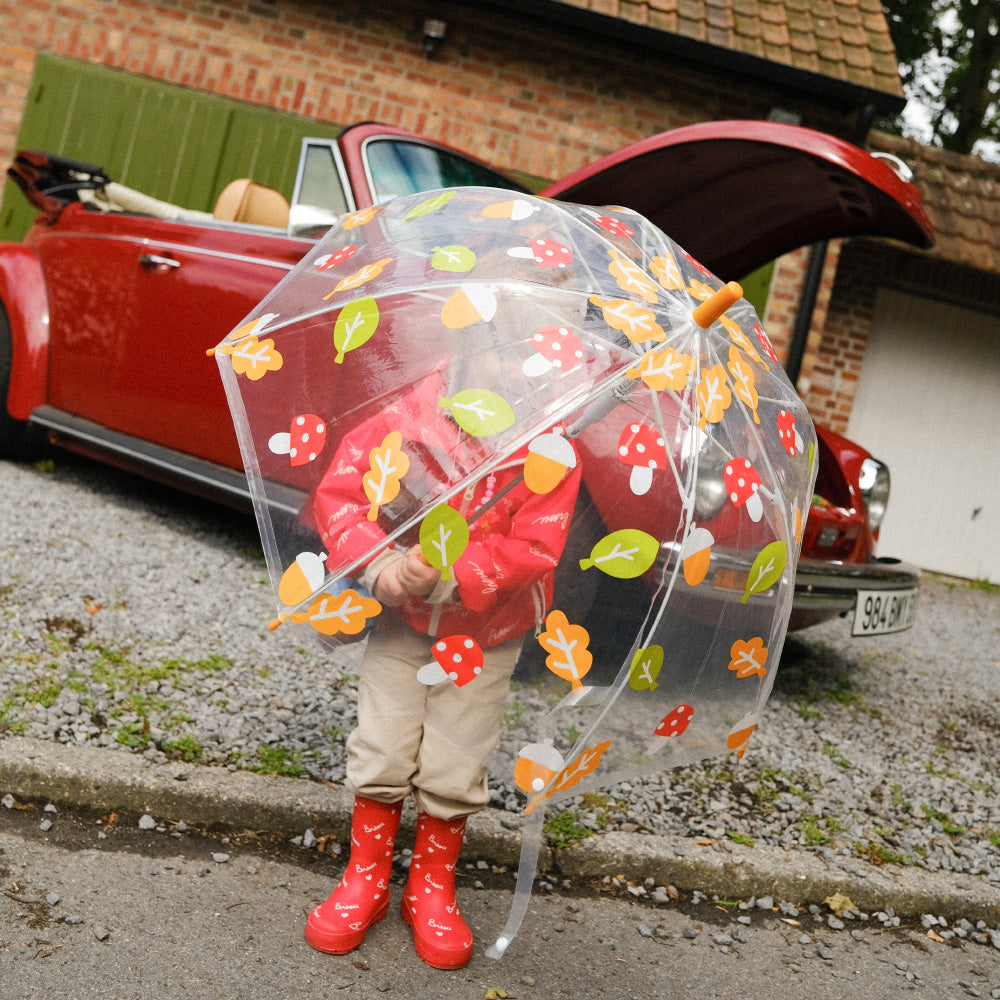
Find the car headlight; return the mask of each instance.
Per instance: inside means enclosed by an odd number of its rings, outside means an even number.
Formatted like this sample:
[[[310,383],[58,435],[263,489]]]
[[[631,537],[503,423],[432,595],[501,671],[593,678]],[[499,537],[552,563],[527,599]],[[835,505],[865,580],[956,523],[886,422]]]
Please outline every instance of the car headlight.
[[[703,460],[699,466],[695,491],[695,501],[694,512],[696,520],[702,522],[710,520],[718,514],[727,500],[727,492],[724,479],[723,467]]]
[[[873,458],[867,458],[862,463],[859,484],[865,504],[867,517],[870,528],[873,533],[878,531],[887,507],[890,490],[890,477],[888,467]]]

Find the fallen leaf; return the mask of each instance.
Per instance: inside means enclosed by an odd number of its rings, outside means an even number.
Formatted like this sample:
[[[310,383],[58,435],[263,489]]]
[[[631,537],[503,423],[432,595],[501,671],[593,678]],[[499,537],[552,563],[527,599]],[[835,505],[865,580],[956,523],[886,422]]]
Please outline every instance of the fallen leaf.
[[[790,918],[778,918],[783,922],[791,926],[797,927],[801,927],[802,925],[800,921]]]
[[[712,846],[718,843],[718,839],[705,838],[701,838],[696,840],[696,844],[700,846]]]
[[[496,987],[492,987],[487,989],[484,995],[484,1000],[514,1000],[511,994],[500,988]]]
[[[838,892],[833,895],[823,900],[824,904],[829,906],[832,912],[838,917],[842,916],[845,911],[852,911],[858,909],[851,899],[843,893]]]
[[[939,943],[946,943],[945,939],[937,933],[932,929],[927,929],[927,937]]]

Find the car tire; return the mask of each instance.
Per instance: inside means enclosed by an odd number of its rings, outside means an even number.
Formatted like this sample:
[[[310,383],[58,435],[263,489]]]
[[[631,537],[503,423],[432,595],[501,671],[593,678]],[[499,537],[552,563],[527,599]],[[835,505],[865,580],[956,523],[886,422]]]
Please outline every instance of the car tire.
[[[23,459],[37,457],[42,448],[43,441],[40,432],[23,421],[17,420],[7,412],[6,403],[11,376],[13,360],[13,348],[11,328],[5,309],[0,304],[0,458]]]

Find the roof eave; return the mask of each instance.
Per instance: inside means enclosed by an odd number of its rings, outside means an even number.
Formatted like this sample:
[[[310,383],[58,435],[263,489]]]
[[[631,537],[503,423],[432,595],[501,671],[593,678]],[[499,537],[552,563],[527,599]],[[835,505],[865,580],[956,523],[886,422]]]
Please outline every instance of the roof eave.
[[[672,56],[690,63],[724,71],[728,74],[767,83],[782,89],[787,89],[849,109],[870,107],[878,117],[900,114],[906,105],[906,97],[776,62],[757,56],[580,7],[560,0],[492,0],[493,5],[585,31],[601,39],[610,38]]]

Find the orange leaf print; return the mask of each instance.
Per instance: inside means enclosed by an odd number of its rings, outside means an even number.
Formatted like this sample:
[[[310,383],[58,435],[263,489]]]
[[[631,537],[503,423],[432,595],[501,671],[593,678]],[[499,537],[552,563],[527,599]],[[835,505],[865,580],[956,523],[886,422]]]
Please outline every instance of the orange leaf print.
[[[755,728],[754,724],[731,733],[727,740],[727,748],[736,752],[737,758],[743,758],[751,736]]]
[[[344,229],[352,229],[368,223],[379,213],[379,209],[374,206],[356,211],[345,216],[340,220],[341,224]]]
[[[693,358],[688,355],[679,353],[672,348],[667,347],[660,351],[654,349],[647,352],[640,361],[637,367],[628,369],[627,376],[632,380],[640,378],[651,389],[658,392],[668,389],[679,391],[684,388],[695,363]]]
[[[324,296],[324,302],[340,291],[353,289],[361,286],[377,277],[387,265],[392,262],[392,258],[384,258],[374,263],[365,265],[353,274],[342,279],[331,292]]]
[[[613,259],[608,269],[611,276],[615,277],[618,285],[623,291],[635,294],[652,304],[657,302],[658,298],[657,286],[641,268],[633,261],[621,255],[613,249],[608,250]]]
[[[283,363],[282,355],[275,348],[273,339],[258,340],[256,336],[250,336],[239,342],[225,352],[231,355],[234,371],[238,374],[245,374],[251,381],[258,381],[269,371],[275,371],[281,368]]]
[[[696,392],[697,402],[702,415],[698,423],[699,428],[704,430],[706,422],[717,423],[722,420],[725,411],[731,403],[732,395],[726,383],[726,373],[722,365],[718,364],[703,372],[701,381]]]
[[[581,687],[581,679],[592,667],[592,655],[589,650],[589,634],[583,626],[571,625],[563,611],[553,611],[545,618],[545,630],[538,636],[538,642],[549,654],[546,659],[546,666],[558,676],[571,682],[574,689]]]
[[[674,256],[669,254],[665,256],[656,256],[649,261],[649,269],[665,290],[676,290],[683,287],[683,279]]]
[[[370,521],[376,520],[379,506],[393,500],[399,493],[401,479],[409,469],[409,458],[402,449],[402,434],[395,430],[387,435],[380,446],[372,449],[369,454],[370,470],[362,478],[364,492],[372,503],[367,516]]]
[[[640,306],[627,299],[602,299],[596,295],[590,297],[590,302],[602,309],[604,319],[611,327],[624,333],[632,343],[641,343],[648,340],[664,341],[667,335],[655,319],[655,314],[650,310]]]
[[[701,301],[706,301],[712,297],[714,290],[706,284],[696,279],[690,279],[687,290],[691,296]]]
[[[755,676],[763,677],[767,672],[764,666],[767,660],[769,651],[765,646],[761,637],[755,637],[748,640],[736,640],[731,647],[731,658],[728,665],[729,669],[735,672],[740,679]]]
[[[755,423],[759,424],[760,420],[757,411],[759,397],[755,385],[755,379],[753,371],[746,363],[735,347],[730,347],[729,356],[728,370],[733,377],[734,390],[737,396],[741,400],[751,409]]]
[[[576,786],[583,779],[595,771],[600,764],[604,753],[610,748],[611,740],[606,740],[596,746],[584,750],[578,757],[559,772],[552,786],[552,793],[564,791]]]
[[[337,595],[326,593],[319,594],[310,605],[307,611],[293,614],[290,619],[296,623],[308,622],[314,629],[323,634],[332,636],[341,633],[349,635],[357,635],[362,632],[368,619],[376,616],[381,612],[382,606],[377,600],[359,595],[354,589],[348,589]]]
[[[728,317],[724,316],[719,320],[727,331],[734,344],[738,347],[753,361],[762,365],[768,371],[768,366],[756,349],[754,345],[747,337],[737,323]]]
[[[574,787],[584,778],[594,772],[600,764],[604,753],[611,747],[611,740],[605,740],[596,746],[585,750],[569,764],[559,771],[548,789],[540,793],[530,800],[525,809],[526,815],[531,815],[537,805],[548,800],[558,792],[565,791]]]

